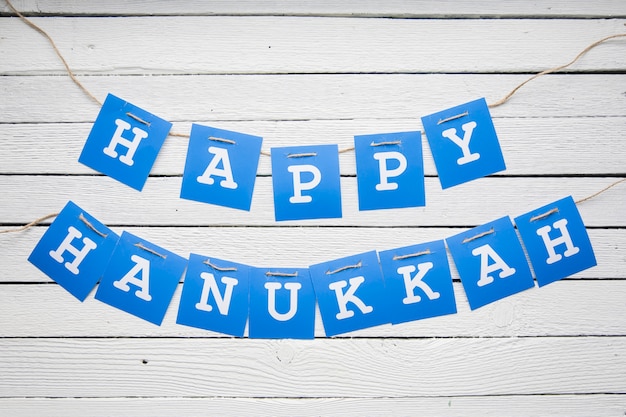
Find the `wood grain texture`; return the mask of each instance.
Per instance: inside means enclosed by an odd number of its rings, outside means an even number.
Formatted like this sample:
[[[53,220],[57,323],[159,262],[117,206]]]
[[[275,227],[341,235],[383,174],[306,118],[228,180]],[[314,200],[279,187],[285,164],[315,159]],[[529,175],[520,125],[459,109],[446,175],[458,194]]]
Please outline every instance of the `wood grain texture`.
[[[0,398],[0,408],[10,415],[45,415],[51,417],[82,417],[86,415],[101,417],[124,414],[131,414],[138,417],[146,416],[181,417],[204,415],[237,416],[341,416],[365,413],[369,416],[389,416],[391,411],[396,415],[435,415],[445,417],[499,417],[503,415],[514,417],[542,417],[547,415],[559,417],[622,417],[626,400],[623,395],[592,394],[588,395],[546,395],[538,396],[448,397],[358,398],[267,398],[259,399],[237,398],[177,398],[173,397],[151,398]]]
[[[368,74],[358,75],[336,74],[332,75],[188,75],[144,77],[130,76],[100,77],[79,77],[90,91],[103,101],[109,92],[172,122],[270,120],[276,121],[322,119],[414,119],[485,96],[488,102],[495,102],[529,76],[525,75],[427,74]],[[626,74],[558,74],[541,77],[523,88],[504,106],[498,107],[491,112],[494,117],[570,117],[623,116],[626,99],[622,86],[626,83]],[[8,99],[0,101],[0,123],[30,123],[93,122],[100,109],[65,76],[0,77],[0,95]]]
[[[263,397],[378,397],[537,394],[616,393],[622,392],[626,359],[626,337],[591,337],[569,338],[552,337],[548,338],[460,339],[326,339],[309,341],[233,339],[91,339],[0,339],[0,366],[3,370],[0,387],[3,396],[92,397],[196,396]]]
[[[350,0],[339,2],[324,0],[314,2],[283,0],[242,0],[235,2],[224,0],[187,0],[174,3],[152,0],[133,1],[111,0],[104,2],[84,2],[77,0],[14,0],[13,4],[19,10],[35,14],[123,15],[276,15],[329,16],[408,17],[439,18],[449,16],[469,18],[502,17],[591,17],[626,16],[626,7],[620,0],[597,0],[592,3],[582,0],[544,0],[531,3],[523,0],[512,0],[504,2],[490,0],[478,2],[470,0],[460,0],[453,3],[422,0],[408,2],[402,0],[374,1]],[[8,6],[1,4],[0,12],[8,12]]]
[[[592,20],[473,20],[424,20],[356,19],[301,17],[154,17],[102,18],[33,18],[33,22],[39,25],[50,34],[74,71],[80,74],[144,74],[347,73],[422,73],[441,72],[452,73],[537,72],[569,62],[585,47],[599,39],[624,31],[624,19]],[[0,74],[65,74],[65,69],[51,49],[46,52],[40,50],[48,42],[18,19],[0,18],[0,33],[7,45],[3,52],[5,58],[0,63]],[[574,71],[604,70],[625,70],[626,58],[621,52],[624,41],[617,39],[596,48],[570,69]],[[168,27],[168,36],[164,38],[159,30]]]

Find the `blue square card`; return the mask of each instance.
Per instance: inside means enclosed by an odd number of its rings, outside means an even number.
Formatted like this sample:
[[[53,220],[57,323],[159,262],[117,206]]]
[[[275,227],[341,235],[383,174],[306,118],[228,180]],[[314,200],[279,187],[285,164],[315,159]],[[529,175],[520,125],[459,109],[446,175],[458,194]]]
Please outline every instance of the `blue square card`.
[[[376,251],[368,252],[314,265],[309,267],[326,335],[331,336],[356,330],[379,325],[389,323],[389,308],[385,285]]]
[[[368,210],[425,206],[424,174],[421,133],[418,131],[396,133],[355,136],[355,147],[359,210]]]
[[[182,198],[249,211],[251,204],[257,169],[261,150],[262,138],[245,134],[194,124],[192,126],[180,197]]]
[[[158,246],[141,239],[125,231],[121,236],[116,247],[96,293],[95,298],[105,303],[155,324],[160,325],[165,315],[172,297],[187,265],[187,260]]]
[[[272,178],[276,221],[327,218],[340,218],[342,214],[338,149],[337,145],[319,145],[313,146],[271,148]]]
[[[569,196],[515,218],[515,222],[526,248],[534,270],[537,282],[540,287],[596,265],[596,259],[584,224],[573,199]]]
[[[534,283],[524,252],[514,227],[509,217],[504,217],[481,226],[476,227],[446,239],[447,244],[455,263],[472,310],[511,295],[533,287]]]
[[[313,339],[315,327],[315,297],[308,269],[302,268],[252,268],[250,274],[250,303],[249,338],[276,338]]]
[[[489,110],[484,97],[446,110],[422,117],[422,122],[439,176],[442,188],[444,189],[498,172],[506,169],[505,163]]]
[[[444,241],[441,240],[379,252],[380,260],[387,290],[387,296],[391,305],[391,320],[393,324],[450,314],[457,312],[452,280]]]
[[[249,274],[250,267],[240,264],[195,254],[191,254],[189,260],[178,311],[177,323],[239,337],[243,336],[248,316]]]
[[[108,94],[92,128],[78,161],[137,190],[141,191],[160,150],[171,128],[171,123],[160,118],[111,94]]]
[[[107,266],[119,237],[111,230],[70,200],[49,227],[36,246],[28,259],[34,265],[82,302],[98,282]]]

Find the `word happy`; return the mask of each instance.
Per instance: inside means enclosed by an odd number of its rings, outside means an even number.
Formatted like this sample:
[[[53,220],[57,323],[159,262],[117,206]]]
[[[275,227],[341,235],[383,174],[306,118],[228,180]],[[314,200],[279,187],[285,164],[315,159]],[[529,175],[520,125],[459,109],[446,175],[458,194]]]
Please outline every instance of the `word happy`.
[[[243,210],[250,211],[262,141],[261,137],[201,125],[192,124],[180,195],[181,198]],[[143,187],[171,127],[170,123],[117,97],[109,94],[104,102],[79,158],[80,162],[140,191]],[[425,200],[422,134],[417,131],[354,136],[359,210],[371,210],[425,206]],[[505,165],[497,136],[485,100],[480,99],[421,118],[442,186],[447,188],[504,170]],[[342,217],[342,207],[340,183],[339,152],[337,145],[312,145],[304,146],[271,148],[271,160],[275,215],[276,221]]]

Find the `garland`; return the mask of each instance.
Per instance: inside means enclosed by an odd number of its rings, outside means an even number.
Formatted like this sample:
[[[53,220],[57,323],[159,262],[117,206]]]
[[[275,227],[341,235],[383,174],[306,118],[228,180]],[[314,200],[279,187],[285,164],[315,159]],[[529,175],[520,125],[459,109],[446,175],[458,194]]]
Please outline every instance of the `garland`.
[[[381,252],[372,251],[296,269],[275,268],[265,269],[191,253],[188,259],[124,231],[121,237],[70,200],[59,214],[50,214],[20,228],[1,232],[19,232],[56,216],[28,260],[82,302],[99,283],[94,298],[160,326],[181,277],[185,278],[176,323],[243,337],[247,324],[250,338],[314,338],[315,307],[318,305],[327,337],[387,323],[397,323],[456,313],[456,304],[447,252],[452,256],[472,310],[535,286],[535,280],[540,287],[596,265],[595,256],[577,205],[626,180],[622,179],[579,201],[566,197],[512,219],[507,216],[447,238]],[[340,150],[334,145],[276,148],[269,153],[261,150],[261,138],[194,124],[190,135],[169,132],[172,124],[110,94],[102,104],[76,77],[49,35],[6,2],[16,15],[48,39],[73,82],[101,108],[79,161],[140,191],[166,136],[190,137],[181,197],[249,211],[259,155],[271,155],[276,221],[341,216],[341,199],[318,199],[315,194],[339,196],[338,152],[356,151],[360,210],[424,206],[421,131],[355,137],[355,146]],[[443,189],[506,169],[488,109],[504,104],[525,84],[538,77],[567,68],[600,43],[626,35],[617,33],[590,44],[567,64],[535,74],[498,101],[490,104],[481,99],[421,118]],[[208,198],[203,187],[216,185],[218,176],[221,189]],[[208,146],[210,158],[197,159]],[[411,182],[413,189],[407,194],[403,181]],[[130,140],[121,135],[129,130],[136,136]],[[151,144],[142,148],[141,140],[150,137]],[[120,145],[128,151],[122,156],[117,152]],[[381,190],[388,198],[380,199]]]

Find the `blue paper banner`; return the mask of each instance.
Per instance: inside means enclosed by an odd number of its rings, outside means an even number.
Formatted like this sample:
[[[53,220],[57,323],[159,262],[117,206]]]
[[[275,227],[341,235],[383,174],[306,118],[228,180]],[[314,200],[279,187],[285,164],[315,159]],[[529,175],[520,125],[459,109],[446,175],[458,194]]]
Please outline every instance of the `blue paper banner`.
[[[585,227],[579,212],[573,199],[569,196],[515,218],[515,222],[528,253],[539,286],[545,285],[596,265],[596,259]]]
[[[408,132],[355,136],[355,149],[359,210],[368,210],[425,206],[424,174],[421,133],[417,132]]]
[[[79,158],[80,162],[137,190],[142,190],[152,167],[172,125],[168,122],[111,94],[108,94],[93,126]]]
[[[271,148],[272,178],[276,221],[327,218],[340,218],[342,213],[338,151],[337,145],[319,145],[313,146]]]
[[[59,214],[35,247],[28,259],[34,265],[82,302],[95,286],[105,270],[119,237],[111,230],[70,200]]]
[[[239,337],[243,337],[248,316],[249,292],[249,266],[215,258],[210,258],[196,254],[190,254],[177,317],[177,323]]]
[[[160,326],[175,290],[187,265],[187,260],[177,255],[125,231],[119,239],[103,277],[96,293],[95,298],[105,303]]]
[[[451,253],[460,276],[472,310],[519,292],[534,287],[534,282],[526,258],[512,223],[509,217],[504,217],[499,219],[448,238],[446,242]]]
[[[249,338],[277,338],[314,339],[315,311],[315,296],[308,269],[304,268],[289,269],[285,268],[252,268],[250,274],[250,305]]]
[[[250,209],[262,142],[262,138],[255,136],[204,126],[193,124],[191,132],[180,197],[192,200],[249,211]]]
[[[393,324],[450,314],[457,313],[455,298],[445,245],[443,240],[430,242],[379,252],[380,260],[390,305],[394,305],[391,319]]]
[[[314,265],[309,267],[326,335],[331,336],[382,324],[389,323],[389,309],[385,286],[376,251],[368,252]]]
[[[442,188],[444,189],[501,171],[505,169],[505,164],[500,146],[486,102],[482,98],[446,110],[422,117],[422,122],[439,176]]]

